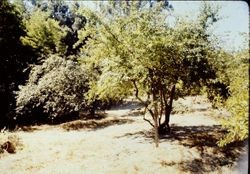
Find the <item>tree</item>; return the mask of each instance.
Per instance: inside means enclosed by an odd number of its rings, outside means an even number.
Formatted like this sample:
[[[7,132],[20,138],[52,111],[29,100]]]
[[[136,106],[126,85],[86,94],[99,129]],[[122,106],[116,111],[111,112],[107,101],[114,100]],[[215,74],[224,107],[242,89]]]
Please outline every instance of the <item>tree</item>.
[[[77,2],[71,6],[67,5],[64,1],[47,1],[49,2],[33,1],[30,2],[33,4],[33,10],[31,10],[31,14],[29,18],[25,22],[27,31],[27,35],[23,39],[23,43],[30,45],[34,47],[39,51],[47,54],[48,52],[59,53],[66,56],[75,55],[79,53],[79,49],[82,45],[77,46],[79,47],[72,47],[78,39],[78,35],[77,31],[85,26],[86,21],[85,17],[78,13],[79,4]],[[38,49],[40,48],[44,48],[44,50]],[[44,36],[49,35],[46,37]]]
[[[67,34],[63,40],[63,41],[67,47],[66,55],[74,55],[78,54],[80,50],[79,50],[82,45],[77,46],[79,47],[74,47],[74,45],[78,40],[78,33],[77,31],[81,29],[85,26],[86,22],[86,18],[78,13],[78,10],[80,6],[77,2],[70,7],[63,2],[61,1],[52,1],[51,8],[52,6],[51,17],[60,22],[60,26],[67,26],[68,30],[67,29]]]
[[[21,40],[24,45],[28,45],[35,49],[39,54],[43,54],[48,55],[48,54],[57,53],[63,55],[66,51],[66,45],[62,43],[62,39],[66,36],[66,29],[61,27],[60,28],[59,22],[58,22],[53,19],[49,18],[49,14],[38,9],[37,8],[32,14],[30,18],[24,21],[25,27],[27,34],[26,36],[22,37],[21,36]]]
[[[142,0],[135,1],[127,0],[124,1],[120,0],[117,0],[113,1],[108,1],[108,4],[112,6],[114,8],[118,7],[117,9],[121,8],[119,7],[125,7],[128,11],[131,6],[133,6],[135,7],[139,10],[147,6],[150,8],[156,5],[159,5],[159,3],[161,7],[167,9],[173,9],[173,7],[169,2],[168,0],[155,0],[157,1],[151,0],[146,0],[148,1]],[[110,13],[112,13],[112,8],[109,8],[108,11]],[[102,1],[102,3],[99,3],[100,6],[104,5],[103,4],[103,0]],[[123,9],[119,11],[127,12]]]
[[[30,74],[29,79],[25,85],[19,87],[20,89],[17,93],[17,106],[16,110],[18,117],[19,122],[23,123],[28,124],[36,122],[54,122],[54,120],[59,120],[63,118],[69,117],[73,117],[78,116],[79,112],[83,111],[87,108],[87,104],[85,98],[85,94],[88,90],[88,82],[85,70],[74,60],[64,58],[52,55],[45,59],[41,65],[34,65],[32,69]]]
[[[144,120],[148,121],[154,128],[156,146],[158,146],[158,136],[170,131],[169,122],[170,115],[172,108],[172,104],[176,88],[181,88],[178,84],[182,81],[185,87],[191,88],[195,86],[203,83],[214,77],[214,73],[209,60],[215,58],[210,54],[212,48],[208,41],[208,36],[203,27],[199,22],[188,22],[182,21],[172,29],[166,22],[168,15],[167,11],[162,10],[161,5],[156,5],[150,9],[146,8],[138,11],[136,6],[130,6],[130,12],[126,15],[117,13],[109,18],[105,15],[85,9],[83,14],[88,17],[89,21],[84,29],[79,32],[79,39],[84,40],[86,36],[91,35],[86,44],[82,49],[83,59],[83,63],[87,64],[92,72],[95,80],[91,84],[89,94],[90,98],[94,97],[104,98],[118,96],[125,93],[133,93],[136,97],[145,107],[145,111],[151,115],[153,123],[144,116]],[[163,113],[165,118],[162,123]],[[198,65],[203,65],[201,69]],[[146,94],[148,99],[144,99]]]
[[[7,0],[1,0],[0,3],[0,57],[0,103],[1,107],[0,112],[1,121],[0,123],[0,127],[7,126],[14,126],[14,122],[13,117],[14,113],[15,105],[14,91],[18,89],[18,85],[23,84],[28,74],[28,64],[36,61],[36,56],[30,47],[22,45],[19,39],[25,34],[23,25],[22,21],[22,17],[19,11],[14,4],[12,4]]]

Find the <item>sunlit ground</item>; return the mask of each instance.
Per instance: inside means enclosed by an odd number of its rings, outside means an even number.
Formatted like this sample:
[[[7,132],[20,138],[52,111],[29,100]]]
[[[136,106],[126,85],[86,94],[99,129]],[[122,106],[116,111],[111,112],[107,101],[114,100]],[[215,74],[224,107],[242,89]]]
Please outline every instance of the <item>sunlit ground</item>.
[[[218,118],[227,114],[217,110],[213,110],[210,104],[202,97],[189,97],[184,100],[178,100],[188,108],[186,113],[177,113],[171,116],[172,131],[171,134],[161,139],[159,148],[155,148],[150,125],[143,120],[137,105],[128,104],[122,107],[114,108],[106,113],[108,117],[97,120],[78,120],[54,126],[50,126],[46,125],[40,126],[27,127],[14,133],[6,133],[2,135],[2,140],[8,136],[15,135],[20,138],[20,145],[15,154],[10,154],[6,152],[0,154],[0,170],[2,174],[35,173],[96,173],[116,174],[121,173],[143,173],[147,174],[158,173],[211,173],[242,174],[247,173],[247,155],[241,156],[246,150],[243,144],[237,143],[223,149],[216,146],[216,141],[225,133],[219,125]]]

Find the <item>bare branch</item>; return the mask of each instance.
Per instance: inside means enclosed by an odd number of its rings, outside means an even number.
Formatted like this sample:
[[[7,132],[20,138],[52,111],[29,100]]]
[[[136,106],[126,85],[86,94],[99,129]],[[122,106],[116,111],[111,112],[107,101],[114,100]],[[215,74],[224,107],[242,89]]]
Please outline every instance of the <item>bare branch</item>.
[[[132,80],[133,84],[135,88],[135,95],[138,100],[147,108],[148,107],[148,103],[142,100],[139,96],[139,89],[138,88],[135,80]]]
[[[165,108],[167,106],[167,102],[165,89],[163,89],[163,97],[165,105]]]
[[[154,118],[154,114],[152,110],[149,108],[148,107],[149,104],[141,99],[139,96],[139,90],[138,88],[135,80],[132,80],[133,84],[135,88],[135,95],[138,100],[143,104],[145,108],[144,112],[143,119],[149,123],[152,127],[155,127],[153,123],[149,120],[145,118],[146,112],[147,109],[148,111],[152,117],[153,118]]]
[[[145,114],[143,117],[143,120],[147,121],[152,127],[155,127],[153,123],[149,120],[145,118]]]

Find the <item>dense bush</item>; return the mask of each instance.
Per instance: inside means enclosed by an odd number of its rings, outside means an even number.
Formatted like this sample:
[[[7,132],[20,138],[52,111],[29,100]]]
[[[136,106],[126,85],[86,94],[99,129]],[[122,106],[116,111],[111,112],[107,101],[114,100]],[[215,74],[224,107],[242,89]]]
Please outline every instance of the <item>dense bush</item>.
[[[46,121],[68,115],[68,116],[75,115],[86,108],[85,94],[88,89],[88,84],[86,74],[83,68],[76,62],[72,60],[63,58],[53,55],[46,59],[41,65],[35,65],[32,69],[29,78],[25,86],[20,86],[20,91],[17,92],[16,101],[17,99],[17,106],[16,111],[19,119],[25,120],[25,116],[29,121]]]
[[[230,74],[230,83],[229,88],[230,96],[226,102],[225,105],[228,110],[231,114],[231,116],[223,121],[223,127],[227,129],[228,133],[218,144],[222,146],[235,141],[240,141],[244,140],[248,138],[249,128],[248,129],[249,119],[248,115],[249,107],[249,77],[248,72],[249,68],[248,61],[248,50],[246,50],[241,52],[234,56],[234,60],[230,64],[229,68],[227,69],[227,73]]]

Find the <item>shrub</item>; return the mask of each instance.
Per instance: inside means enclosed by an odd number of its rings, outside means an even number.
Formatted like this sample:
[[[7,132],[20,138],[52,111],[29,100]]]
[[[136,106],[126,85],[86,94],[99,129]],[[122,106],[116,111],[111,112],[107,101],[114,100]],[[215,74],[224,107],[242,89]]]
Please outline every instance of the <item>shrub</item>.
[[[232,115],[228,118],[223,120],[223,127],[227,129],[228,133],[219,143],[220,146],[223,146],[227,144],[231,143],[235,141],[242,141],[248,138],[248,131],[249,131],[248,127],[249,121],[248,112],[249,106],[248,99],[249,95],[248,90],[249,90],[248,75],[248,65],[244,64],[242,64],[235,69],[231,71],[232,79],[232,80],[229,87],[231,96],[229,98],[226,102],[226,107]]]
[[[52,120],[56,118],[60,118],[66,116],[71,116],[76,115],[87,107],[85,98],[85,94],[88,90],[88,83],[87,76],[84,70],[77,62],[72,59],[68,59],[56,56],[57,55],[52,55],[45,59],[41,65],[35,65],[32,69],[27,82],[25,86],[19,86],[20,90],[17,92],[16,101],[17,106],[16,111],[18,118],[26,122],[41,121],[45,121]],[[24,116],[28,119],[24,119],[23,115]]]
[[[1,130],[0,141],[0,154],[5,152],[5,151],[9,153],[16,153],[16,151],[21,150],[22,150],[24,146],[23,143],[22,139],[16,134],[11,133],[7,132],[7,133]]]

